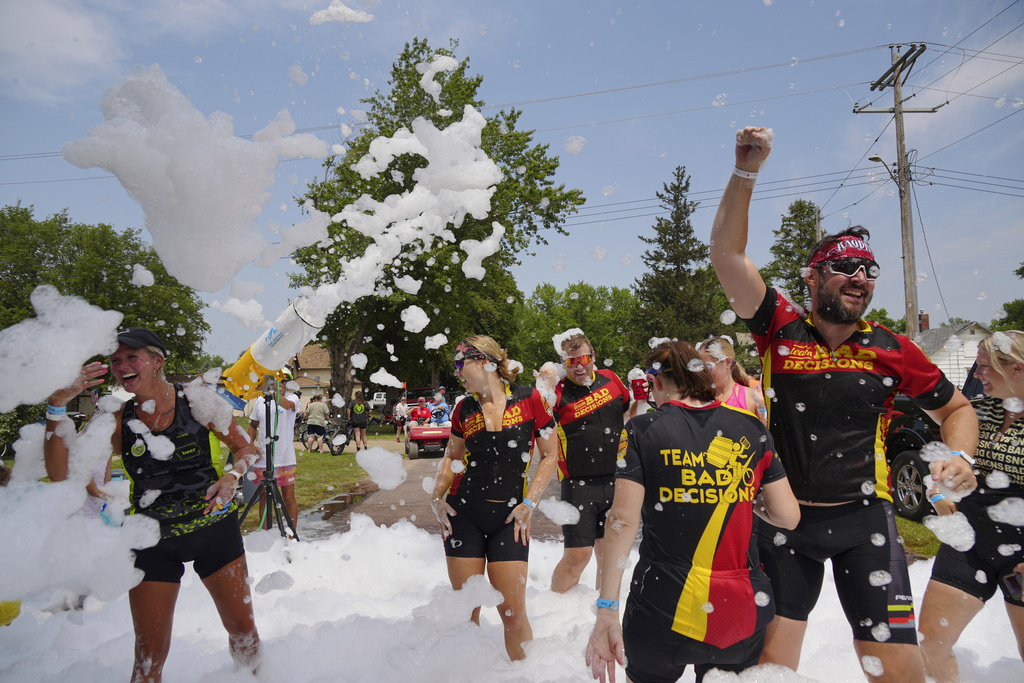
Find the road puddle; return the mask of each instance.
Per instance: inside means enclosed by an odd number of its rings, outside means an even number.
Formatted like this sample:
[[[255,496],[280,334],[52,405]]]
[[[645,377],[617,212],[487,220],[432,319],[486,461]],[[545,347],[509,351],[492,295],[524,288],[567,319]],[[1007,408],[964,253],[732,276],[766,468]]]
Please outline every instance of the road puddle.
[[[309,513],[309,517],[313,520],[326,522],[330,520],[333,516],[338,515],[346,511],[351,506],[356,504],[362,500],[364,496],[345,493],[339,495],[332,499],[321,503],[316,509]]]

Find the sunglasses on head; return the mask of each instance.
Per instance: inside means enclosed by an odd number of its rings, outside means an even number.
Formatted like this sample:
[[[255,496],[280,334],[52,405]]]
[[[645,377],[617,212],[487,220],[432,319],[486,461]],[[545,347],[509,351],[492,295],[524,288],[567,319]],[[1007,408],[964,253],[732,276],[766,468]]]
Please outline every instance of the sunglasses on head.
[[[876,280],[880,273],[880,269],[877,263],[873,260],[857,258],[850,258],[827,261],[821,264],[827,268],[830,272],[852,278],[863,268],[867,280],[872,281]]]
[[[570,368],[578,365],[588,365],[593,359],[593,355],[588,354],[572,357],[567,357],[564,362],[565,365]]]

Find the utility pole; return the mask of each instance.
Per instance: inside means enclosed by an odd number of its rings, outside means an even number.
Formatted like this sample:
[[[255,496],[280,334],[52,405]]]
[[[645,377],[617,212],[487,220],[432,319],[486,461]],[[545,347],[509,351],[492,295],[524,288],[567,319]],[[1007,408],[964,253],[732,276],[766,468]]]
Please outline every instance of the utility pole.
[[[894,108],[882,108],[854,107],[854,113],[892,113],[895,119],[897,152],[897,173],[895,178],[887,165],[887,170],[899,188],[905,296],[905,317],[908,337],[915,338],[919,332],[918,311],[912,216],[909,197],[911,173],[906,153],[903,113],[934,113],[941,106],[928,109],[904,109],[903,104],[902,87],[917,59],[927,49],[924,44],[917,45],[911,44],[907,53],[901,56],[900,45],[891,45],[891,67],[871,85],[871,90],[883,90],[887,87],[893,87]],[[882,161],[877,155],[870,160]]]

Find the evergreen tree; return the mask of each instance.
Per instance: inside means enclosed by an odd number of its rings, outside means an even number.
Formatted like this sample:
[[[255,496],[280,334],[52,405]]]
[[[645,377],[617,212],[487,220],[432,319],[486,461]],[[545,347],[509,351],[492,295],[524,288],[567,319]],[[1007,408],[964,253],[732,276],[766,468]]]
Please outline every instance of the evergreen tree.
[[[773,231],[775,240],[770,249],[774,259],[759,271],[767,284],[787,291],[792,299],[806,308],[810,306],[809,290],[800,272],[810,258],[810,250],[817,241],[815,223],[816,205],[806,200],[798,200],[789,205],[786,215],[782,216],[781,227]]]
[[[634,348],[645,351],[650,337],[669,337],[696,343],[719,331],[721,310],[715,308],[716,296],[720,290],[709,263],[709,247],[696,237],[690,218],[699,203],[688,200],[690,178],[683,167],[676,167],[671,183],[663,185],[663,191],[656,194],[668,216],[656,218],[653,237],[640,236],[641,240],[652,246],[641,256],[647,271],[634,282],[637,304],[632,318],[631,335]]]

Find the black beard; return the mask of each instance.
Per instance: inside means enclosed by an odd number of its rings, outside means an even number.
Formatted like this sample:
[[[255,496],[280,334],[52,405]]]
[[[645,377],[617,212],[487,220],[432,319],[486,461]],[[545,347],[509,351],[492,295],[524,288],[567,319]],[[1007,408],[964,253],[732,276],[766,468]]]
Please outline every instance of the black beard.
[[[820,281],[818,287],[818,302],[815,313],[818,318],[831,324],[844,325],[855,323],[860,319],[870,303],[872,297],[868,291],[864,290],[864,297],[858,311],[847,307],[841,299],[839,290],[826,290],[824,281]]]

